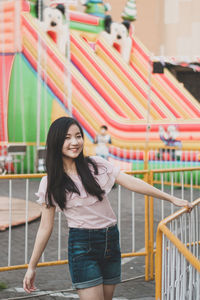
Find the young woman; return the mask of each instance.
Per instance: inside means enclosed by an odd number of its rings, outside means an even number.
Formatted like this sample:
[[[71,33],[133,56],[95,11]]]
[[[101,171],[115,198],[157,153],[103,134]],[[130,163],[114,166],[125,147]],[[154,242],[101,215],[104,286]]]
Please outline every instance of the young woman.
[[[51,234],[53,227],[55,210],[58,209],[64,212],[68,222],[69,232],[68,249],[69,267],[73,285],[77,290],[81,300],[111,300],[113,296],[115,285],[121,281],[121,257],[119,243],[119,235],[116,217],[109,203],[107,196],[115,182],[134,192],[148,195],[168,201],[178,206],[187,206],[189,211],[191,210],[191,204],[187,201],[169,195],[155,188],[141,180],[121,172],[119,168],[114,166],[106,160],[100,157],[84,157],[83,150],[83,131],[78,122],[72,118],[62,117],[53,122],[49,130],[47,141],[47,153],[46,162],[47,176],[43,177],[40,184],[38,194],[39,202],[42,206],[42,213],[40,225],[37,234],[33,251],[23,283],[24,290],[29,293],[35,290],[34,282],[37,264],[43,252]]]

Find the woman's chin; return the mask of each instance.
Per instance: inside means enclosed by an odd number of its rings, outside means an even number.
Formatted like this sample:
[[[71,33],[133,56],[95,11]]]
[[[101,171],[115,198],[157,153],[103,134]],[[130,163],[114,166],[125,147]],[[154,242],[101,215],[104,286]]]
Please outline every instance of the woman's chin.
[[[80,153],[81,152],[76,152],[78,153],[67,153],[62,155],[66,158],[73,159],[74,159],[78,157]]]

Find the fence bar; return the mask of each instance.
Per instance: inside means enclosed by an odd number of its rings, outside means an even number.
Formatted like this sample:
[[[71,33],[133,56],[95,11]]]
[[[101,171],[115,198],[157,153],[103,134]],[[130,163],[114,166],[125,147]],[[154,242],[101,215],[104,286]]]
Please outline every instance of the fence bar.
[[[12,180],[9,180],[9,229],[8,244],[8,266],[10,266],[11,262],[11,232],[12,228],[11,230],[12,222]]]
[[[132,252],[136,251],[135,250],[135,193],[133,192],[131,193],[132,197]]]
[[[149,197],[150,201],[149,212],[149,239],[150,237],[149,243],[150,261],[150,279],[153,280],[154,276],[154,201],[153,197]],[[149,175],[149,179],[148,180],[151,185],[153,185],[153,172],[150,171]]]
[[[28,211],[29,205],[28,207],[29,201],[29,179],[26,179],[26,209],[25,224],[25,264],[28,263]]]
[[[119,234],[121,231],[121,187],[122,186],[118,185],[118,224]],[[120,246],[121,244],[121,234],[120,236]]]
[[[61,260],[61,212],[58,212],[58,260]]]
[[[145,279],[146,281],[149,280],[149,198],[148,196],[145,196],[145,252],[148,253],[148,254],[145,258]],[[146,174],[145,179],[145,181],[148,181],[148,178]]]

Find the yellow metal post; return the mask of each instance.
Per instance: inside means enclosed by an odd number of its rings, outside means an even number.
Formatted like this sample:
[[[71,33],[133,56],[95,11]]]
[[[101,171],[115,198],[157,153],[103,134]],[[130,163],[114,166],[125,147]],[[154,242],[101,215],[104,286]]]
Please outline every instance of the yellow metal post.
[[[147,196],[145,196],[145,252],[147,253],[145,259],[145,280],[148,281],[149,279],[149,197]],[[148,172],[145,176],[145,180],[147,183],[148,179]]]
[[[159,229],[159,227],[158,227],[156,239],[156,249],[155,272],[155,280],[156,284],[155,297],[156,300],[160,300],[161,299],[162,281],[162,233]]]
[[[149,244],[150,262],[150,279],[153,280],[154,278],[154,201],[153,197],[150,197],[149,215],[149,227],[150,225],[149,232],[149,239],[150,237]],[[153,184],[153,173],[154,172],[150,171],[149,176],[149,182],[152,186]]]

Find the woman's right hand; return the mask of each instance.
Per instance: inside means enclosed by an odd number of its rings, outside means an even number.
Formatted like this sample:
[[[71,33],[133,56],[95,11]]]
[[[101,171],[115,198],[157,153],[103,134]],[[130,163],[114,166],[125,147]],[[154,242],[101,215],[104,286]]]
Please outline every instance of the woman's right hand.
[[[23,283],[23,287],[26,292],[29,293],[30,293],[36,290],[36,288],[34,284],[34,283],[36,272],[34,269],[29,269],[29,267],[24,277]]]

